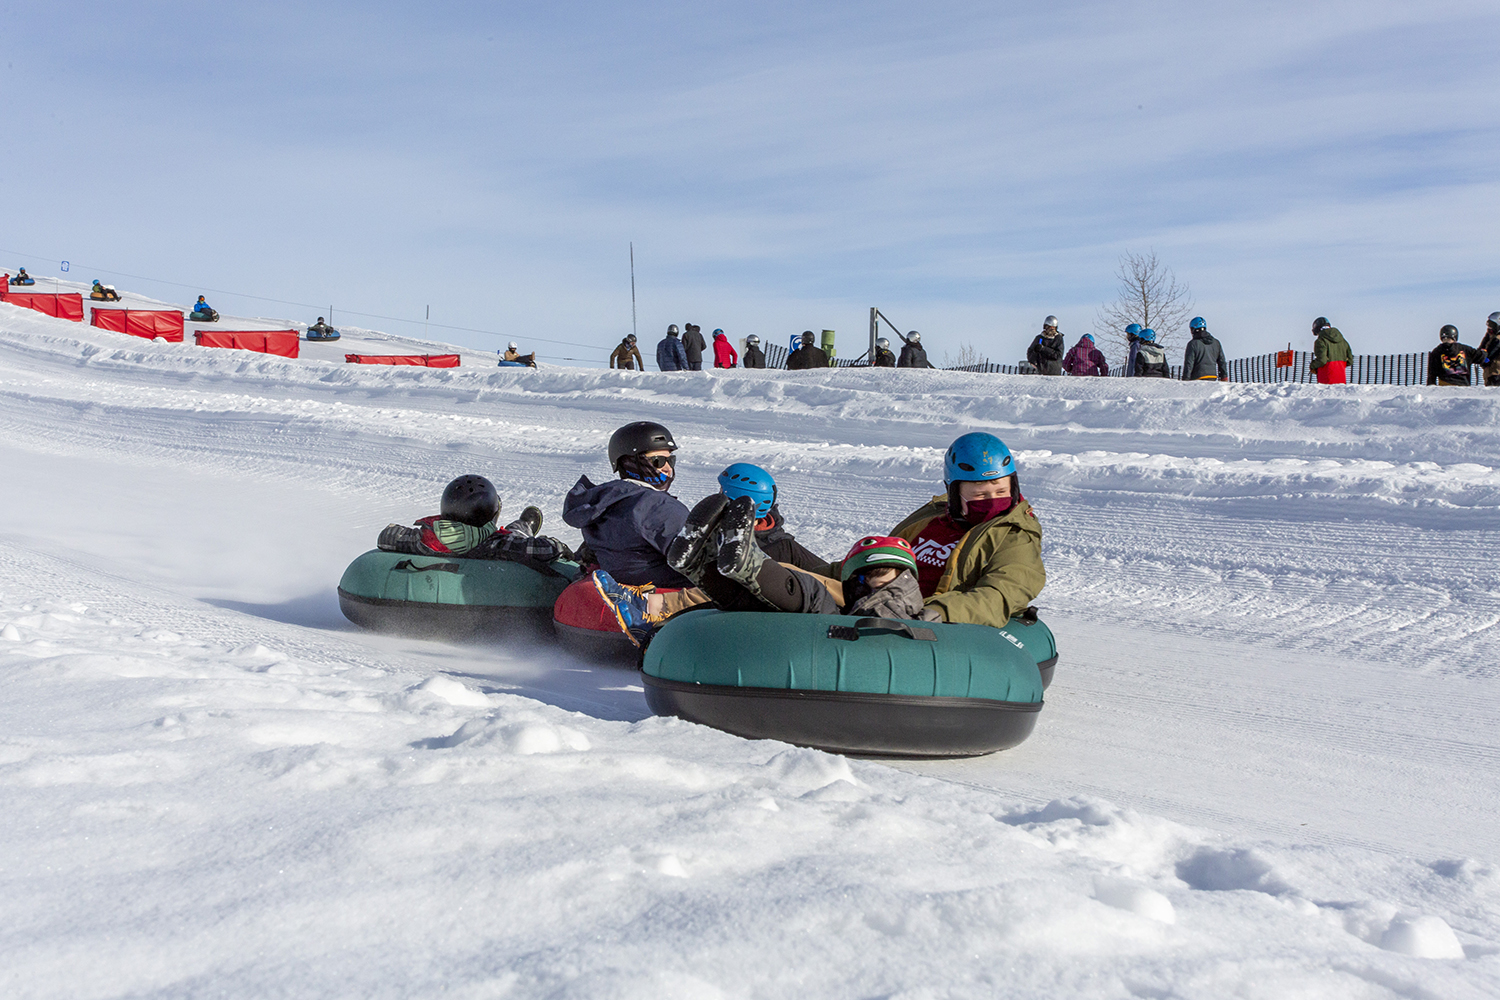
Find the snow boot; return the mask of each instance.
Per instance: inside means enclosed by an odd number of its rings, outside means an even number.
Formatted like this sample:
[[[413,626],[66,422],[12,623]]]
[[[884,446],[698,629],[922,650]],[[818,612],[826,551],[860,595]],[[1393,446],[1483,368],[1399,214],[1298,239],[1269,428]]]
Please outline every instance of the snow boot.
[[[739,584],[756,596],[761,596],[757,576],[762,564],[767,559],[754,538],[756,520],[755,499],[749,496],[742,496],[730,501],[717,526],[717,569],[720,575]]]
[[[667,564],[697,585],[701,585],[703,573],[716,557],[716,539],[718,523],[729,505],[729,499],[718,492],[700,500],[689,514],[682,528],[669,545],[667,552]]]
[[[543,515],[541,510],[535,506],[528,506],[523,511],[519,518],[507,526],[508,530],[520,532],[534,538],[539,534],[543,521]]]

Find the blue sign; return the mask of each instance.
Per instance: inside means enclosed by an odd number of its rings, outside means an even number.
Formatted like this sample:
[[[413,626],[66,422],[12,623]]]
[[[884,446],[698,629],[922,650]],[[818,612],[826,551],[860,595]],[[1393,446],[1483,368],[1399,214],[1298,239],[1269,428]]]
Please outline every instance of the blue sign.
[[[65,260],[60,262],[62,272],[69,272],[69,262]]]

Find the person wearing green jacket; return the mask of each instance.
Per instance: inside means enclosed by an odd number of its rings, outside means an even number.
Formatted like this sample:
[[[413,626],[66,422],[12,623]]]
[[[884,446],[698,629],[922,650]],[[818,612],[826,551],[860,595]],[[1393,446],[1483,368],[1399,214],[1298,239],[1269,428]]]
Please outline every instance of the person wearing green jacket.
[[[1325,317],[1319,317],[1313,322],[1312,331],[1316,338],[1313,359],[1310,366],[1319,384],[1347,384],[1347,369],[1353,360],[1352,350],[1340,331],[1331,325]]]
[[[975,432],[957,438],[945,454],[944,475],[947,493],[935,497],[897,525],[890,533],[911,542],[918,567],[918,581],[927,608],[940,612],[943,621],[981,624],[999,628],[1025,610],[1046,584],[1046,573],[1041,557],[1041,529],[1034,510],[1020,493],[1015,460],[1003,442],[991,433]]]

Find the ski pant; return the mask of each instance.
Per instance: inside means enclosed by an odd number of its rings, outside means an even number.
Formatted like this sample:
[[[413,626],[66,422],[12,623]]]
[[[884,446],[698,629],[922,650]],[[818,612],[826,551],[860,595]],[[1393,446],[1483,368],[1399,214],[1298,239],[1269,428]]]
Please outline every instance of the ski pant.
[[[1483,384],[1488,387],[1500,387],[1500,360],[1497,360],[1484,367],[1483,370],[1484,375]]]
[[[689,361],[687,364],[687,369],[693,371],[703,371],[703,363],[700,359],[699,361]]]
[[[840,614],[840,606],[829,586],[823,583],[821,578],[767,559],[762,564],[756,578],[759,596],[737,583],[720,576],[715,568],[710,567],[703,579],[703,588],[717,606],[726,611],[775,611],[810,614]]]

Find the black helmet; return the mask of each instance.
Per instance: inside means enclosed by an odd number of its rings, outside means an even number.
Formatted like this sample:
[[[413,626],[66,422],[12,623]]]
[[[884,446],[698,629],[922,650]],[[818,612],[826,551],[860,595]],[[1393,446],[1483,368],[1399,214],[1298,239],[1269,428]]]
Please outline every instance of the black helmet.
[[[675,337],[679,335],[679,331],[676,324],[669,324],[667,331],[667,336],[671,337]]]
[[[1326,317],[1319,317],[1313,321],[1312,332],[1317,333],[1331,325]]]
[[[908,333],[906,340],[912,343],[920,343],[921,335],[918,331],[913,330]]]
[[[746,337],[745,341],[747,345],[754,346],[759,345],[760,341],[759,335],[751,334]]]
[[[496,488],[487,478],[476,475],[464,475],[450,482],[443,492],[441,503],[441,515],[442,519],[458,521],[471,526],[478,527],[494,522],[499,515],[501,504]]]
[[[1453,324],[1443,325],[1439,333],[1440,340],[1444,340],[1451,339],[1457,341],[1459,334],[1458,329]]]
[[[637,341],[637,335],[633,333],[626,336],[625,339],[628,343],[635,344]]]
[[[805,346],[809,346],[813,344],[815,340],[815,336],[811,330],[806,330],[800,337],[801,343]]]
[[[1487,319],[1488,323],[1500,326],[1500,311],[1497,311],[1490,314]]]
[[[609,441],[608,452],[611,469],[619,471],[620,460],[628,456],[634,456],[657,450],[676,451],[677,447],[669,430],[660,423],[649,421],[638,421],[624,426],[616,430]]]

